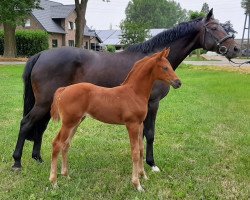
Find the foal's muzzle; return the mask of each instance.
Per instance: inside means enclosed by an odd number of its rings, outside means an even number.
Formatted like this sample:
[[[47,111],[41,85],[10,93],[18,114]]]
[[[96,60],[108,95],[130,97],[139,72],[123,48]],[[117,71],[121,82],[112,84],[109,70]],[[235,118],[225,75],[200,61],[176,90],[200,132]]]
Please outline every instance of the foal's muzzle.
[[[171,81],[172,88],[173,87],[175,89],[180,88],[182,84],[180,80],[179,79],[175,79],[177,80]]]

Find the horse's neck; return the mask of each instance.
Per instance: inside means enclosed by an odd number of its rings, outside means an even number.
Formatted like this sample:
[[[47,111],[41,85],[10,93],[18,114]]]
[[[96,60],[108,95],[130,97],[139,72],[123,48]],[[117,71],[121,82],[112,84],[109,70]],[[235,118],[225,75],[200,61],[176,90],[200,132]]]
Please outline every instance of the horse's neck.
[[[142,66],[138,69],[133,70],[133,68],[129,75],[125,81],[122,85],[127,86],[128,86],[133,89],[133,90],[137,96],[139,96],[148,100],[150,96],[151,91],[155,80],[152,73],[153,67],[143,66]]]
[[[200,43],[200,39],[199,39],[198,35],[195,37],[189,37],[191,36],[184,37],[180,40],[173,42],[170,46],[170,53],[168,57],[168,59],[174,69],[176,69],[183,60],[194,50],[202,47]]]

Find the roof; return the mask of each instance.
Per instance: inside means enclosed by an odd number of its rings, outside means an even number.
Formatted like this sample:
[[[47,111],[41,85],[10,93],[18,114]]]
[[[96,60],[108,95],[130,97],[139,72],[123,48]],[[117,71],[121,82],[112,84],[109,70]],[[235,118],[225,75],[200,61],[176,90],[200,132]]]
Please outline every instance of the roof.
[[[84,34],[83,32],[84,36],[95,37],[99,40],[100,44],[101,43],[104,41],[98,36],[100,35],[97,35],[95,30],[91,30],[86,24],[84,28]]]
[[[75,5],[58,5],[56,6],[51,6],[51,15],[50,15],[52,19],[60,19],[68,17],[75,9]]]
[[[107,45],[124,45],[122,44],[121,43],[122,31],[120,30],[96,30],[96,34],[100,37],[103,42],[102,44]],[[150,38],[153,37],[159,33],[168,29],[150,29],[149,32]]]
[[[44,9],[34,9],[32,12],[32,14],[39,22],[47,32],[60,33],[66,34],[64,33],[66,33],[63,28],[54,21],[53,20],[51,16],[52,14],[52,10],[54,13],[56,9],[61,7],[63,4],[47,0],[41,0],[40,3],[40,7]],[[57,13],[60,11],[56,12]]]
[[[122,45],[121,42],[121,30],[96,30],[96,34],[101,38],[102,42],[103,40],[102,44],[107,45]]]

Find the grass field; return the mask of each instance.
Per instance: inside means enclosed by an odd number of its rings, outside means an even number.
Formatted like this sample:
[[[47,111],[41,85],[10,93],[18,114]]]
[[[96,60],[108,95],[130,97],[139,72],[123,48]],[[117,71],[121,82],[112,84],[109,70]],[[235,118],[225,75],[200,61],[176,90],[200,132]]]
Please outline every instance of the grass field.
[[[176,71],[182,80],[183,86],[178,90],[171,90],[169,95],[161,102],[156,125],[155,156],[157,164],[161,168],[161,173],[153,173],[149,167],[145,166],[149,179],[148,181],[141,180],[147,192],[141,194],[134,190],[130,181],[131,173],[131,163],[129,141],[125,128],[121,126],[108,125],[89,119],[85,120],[74,137],[69,154],[71,180],[67,180],[59,175],[58,179],[59,189],[53,190],[48,180],[50,167],[51,149],[51,142],[59,128],[59,124],[50,123],[44,135],[42,153],[45,163],[39,164],[31,159],[32,142],[26,142],[23,155],[23,169],[21,173],[12,172],[10,167],[13,163],[12,156],[16,141],[22,112],[22,83],[21,76],[23,67],[7,66],[0,68],[0,163],[0,199],[82,199],[86,200],[107,199],[149,199],[250,199],[250,74],[238,72],[219,71],[215,68],[183,66]]]

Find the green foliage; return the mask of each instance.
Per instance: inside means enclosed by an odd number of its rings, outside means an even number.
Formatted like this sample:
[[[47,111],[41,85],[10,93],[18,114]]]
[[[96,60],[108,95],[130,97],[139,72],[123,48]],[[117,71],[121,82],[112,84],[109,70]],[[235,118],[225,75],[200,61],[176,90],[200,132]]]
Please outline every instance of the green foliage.
[[[48,49],[49,45],[48,44],[48,33],[38,30],[17,30],[16,33],[17,53],[18,56],[30,56],[35,54],[46,49]],[[4,42],[3,31],[0,31],[0,55],[2,55],[4,50]]]
[[[241,3],[241,7],[244,8],[246,13],[250,13],[250,0],[242,0]]]
[[[153,173],[149,167],[145,165],[145,169],[148,174],[149,180],[141,180],[147,192],[141,194],[135,190],[130,182],[131,174],[131,157],[128,134],[124,126],[108,125],[89,118],[83,121],[73,138],[69,152],[69,166],[70,180],[58,174],[58,189],[53,189],[48,179],[51,161],[51,143],[60,128],[59,124],[50,122],[43,138],[42,155],[44,159],[44,164],[37,164],[31,157],[33,143],[26,140],[22,159],[23,163],[22,173],[17,173],[10,170],[13,163],[12,155],[16,140],[22,114],[22,104],[23,86],[21,78],[23,71],[23,67],[18,66],[0,66],[0,73],[0,125],[1,129],[0,140],[0,199],[7,200],[17,199],[21,200],[36,199],[72,199],[95,200],[100,199],[107,200],[132,199],[154,200],[181,199],[191,200],[202,199],[249,199],[250,189],[250,122],[250,91],[250,75],[242,73],[244,69],[234,72],[218,71],[222,67],[181,67],[176,70],[183,83],[183,87],[177,90],[171,89],[168,96],[161,100],[156,122],[155,157],[157,164],[161,168],[161,173]]]
[[[112,53],[116,51],[116,49],[114,45],[107,45],[107,50],[108,52],[112,52]]]
[[[15,26],[23,24],[25,19],[27,18],[27,15],[31,13],[32,9],[39,8],[41,8],[39,6],[40,0],[1,0],[0,7],[0,23],[4,23],[9,24],[13,26]]]
[[[156,4],[155,0],[130,0],[125,11],[126,19],[119,25],[123,33],[122,40],[125,44],[132,44],[144,41],[147,36],[148,38],[148,29],[157,28],[168,28],[173,26],[176,24],[187,20],[187,12],[181,8],[180,4],[174,1],[158,0]]]
[[[144,42],[147,37],[149,37],[149,31],[144,23],[138,23],[124,20],[121,24],[120,27],[122,31],[122,38],[121,43],[124,44],[125,44],[125,46],[132,44],[136,44],[139,43]]]
[[[189,11],[189,19],[192,20],[202,17],[205,17],[207,15],[205,13],[201,11],[202,12],[196,11]]]

